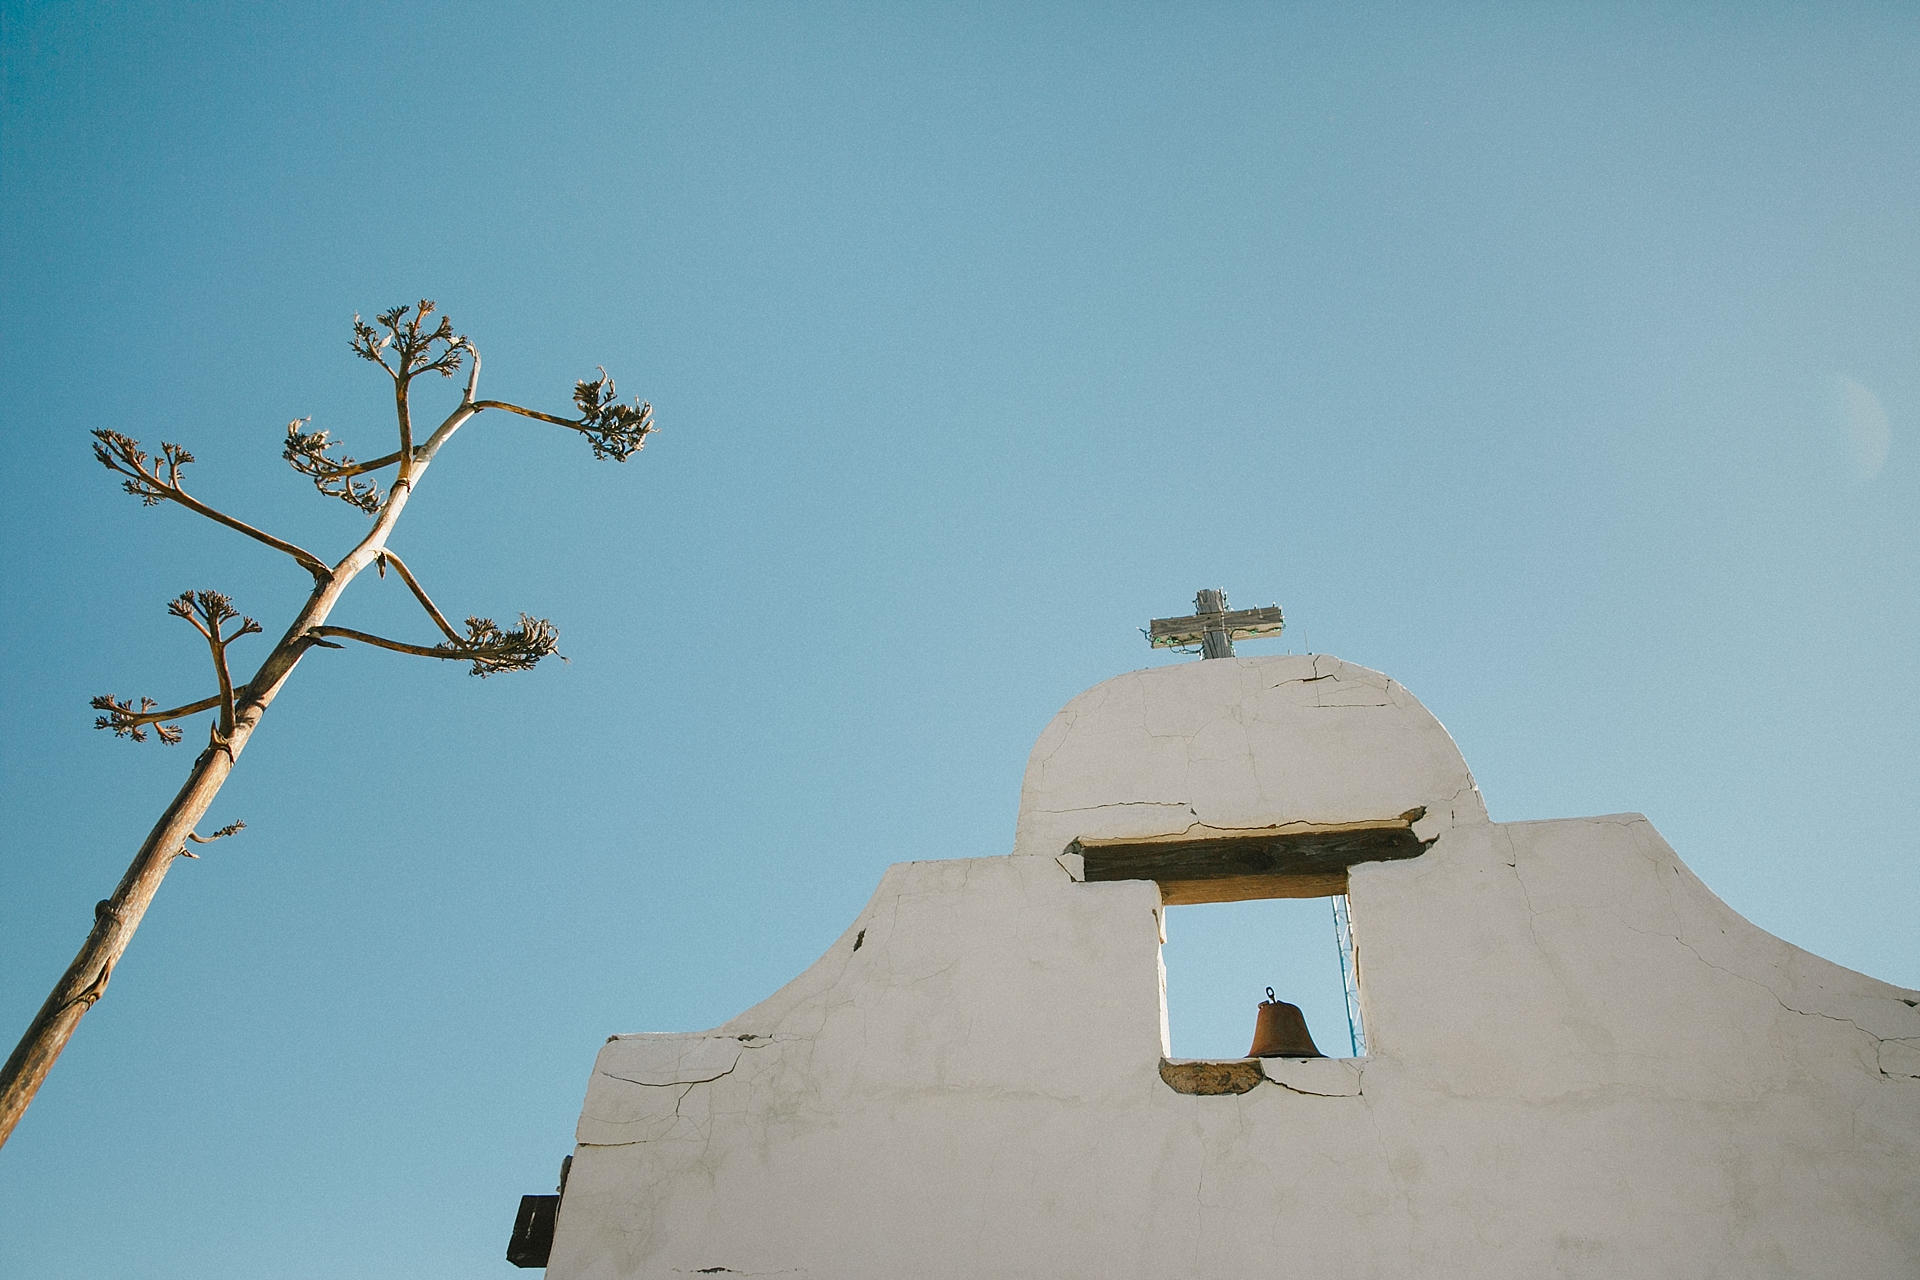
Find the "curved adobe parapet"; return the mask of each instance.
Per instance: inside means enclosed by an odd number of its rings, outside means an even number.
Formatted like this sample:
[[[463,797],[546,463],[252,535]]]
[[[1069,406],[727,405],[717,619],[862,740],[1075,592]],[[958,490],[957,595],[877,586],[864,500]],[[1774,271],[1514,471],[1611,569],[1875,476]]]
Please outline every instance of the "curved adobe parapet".
[[[812,1275],[858,1280],[1136,1280],[1291,1273],[1457,1280],[1691,1275],[1786,1280],[1906,1280],[1920,1273],[1920,995],[1836,966],[1768,934],[1719,901],[1639,815],[1490,824],[1459,753],[1431,715],[1386,677],[1328,657],[1206,661],[1121,676],[1076,699],[1046,730],[1028,768],[1017,855],[898,863],[828,954],[770,997],[709,1032],[617,1036],[602,1047],[587,1089],[547,1274],[554,1280],[669,1280],[688,1275]],[[1162,924],[1187,889],[1193,901],[1347,893],[1369,1054],[1356,1059],[1170,1060],[1163,1031]]]
[[[1487,822],[1486,808],[1465,762],[1446,730],[1405,688],[1382,674],[1323,654],[1200,661],[1132,672],[1106,681],[1071,700],[1041,734],[1029,758],[1022,789],[1015,853],[1053,856],[1074,839],[1112,841],[1249,832],[1324,829],[1389,822],[1419,811],[1416,834],[1427,840],[1454,826]]]

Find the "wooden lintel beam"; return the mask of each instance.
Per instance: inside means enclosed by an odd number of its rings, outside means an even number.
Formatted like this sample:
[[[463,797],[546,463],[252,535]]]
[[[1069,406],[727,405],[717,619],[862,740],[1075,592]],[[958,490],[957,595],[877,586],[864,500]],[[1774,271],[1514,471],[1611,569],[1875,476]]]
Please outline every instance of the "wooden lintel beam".
[[[1066,852],[1080,856],[1085,881],[1153,880],[1161,885],[1164,900],[1170,903],[1243,900],[1252,898],[1326,896],[1344,892],[1348,868],[1361,863],[1416,858],[1431,844],[1414,835],[1409,819],[1394,823],[1332,831],[1310,831],[1163,841],[1072,842]]]

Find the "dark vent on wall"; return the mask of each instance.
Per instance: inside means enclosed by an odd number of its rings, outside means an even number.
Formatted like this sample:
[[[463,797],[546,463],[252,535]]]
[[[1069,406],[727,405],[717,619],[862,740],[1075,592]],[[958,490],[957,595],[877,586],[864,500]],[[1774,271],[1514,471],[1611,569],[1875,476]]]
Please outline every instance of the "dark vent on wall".
[[[548,1265],[554,1236],[560,1195],[524,1195],[522,1199],[508,1247],[507,1259],[512,1265],[523,1268],[543,1268]]]

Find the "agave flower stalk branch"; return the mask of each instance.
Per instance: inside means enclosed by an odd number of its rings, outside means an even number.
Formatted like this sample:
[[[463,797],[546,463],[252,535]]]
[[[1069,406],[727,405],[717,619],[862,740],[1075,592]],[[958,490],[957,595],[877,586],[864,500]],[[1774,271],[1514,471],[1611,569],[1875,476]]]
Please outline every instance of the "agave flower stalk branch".
[[[549,621],[522,614],[518,628],[502,628],[489,619],[473,617],[467,619],[468,637],[452,636],[449,641],[430,647],[390,639],[349,628],[329,626],[316,627],[311,634],[315,644],[326,644],[326,637],[338,637],[402,653],[433,658],[471,661],[473,674],[483,677],[503,671],[528,669],[557,651],[557,630]]]
[[[326,493],[365,508],[366,490],[340,489],[338,465],[361,473],[398,463],[393,485],[371,510],[372,525],[347,553],[331,566],[305,550],[217,511],[187,494],[178,477],[192,455],[170,443],[155,462],[130,438],[113,431],[94,431],[97,460],[124,478],[124,488],[149,506],[171,501],[286,553],[313,575],[312,591],[248,682],[235,686],[228,671],[227,646],[260,628],[248,619],[231,635],[222,629],[237,614],[218,593],[188,593],[173,610],[200,630],[213,652],[220,694],[161,713],[149,698],[138,708],[106,696],[94,700],[99,726],[139,741],[153,724],[164,742],[179,742],[180,731],[160,721],[219,707],[210,745],[196,757],[185,781],[149,832],[111,897],[99,904],[85,942],[0,1070],[0,1146],[5,1142],[88,1009],[99,1000],[170,866],[198,837],[195,832],[250,741],[263,716],[305,655],[316,647],[339,648],[327,636],[334,635],[405,653],[470,661],[475,676],[527,669],[556,651],[557,635],[551,623],[522,615],[519,628],[503,628],[484,618],[469,618],[466,637],[458,634],[385,544],[439,450],[478,412],[498,407],[586,433],[596,457],[622,460],[639,449],[652,427],[650,406],[614,404],[610,377],[576,383],[574,398],[582,416],[574,421],[477,398],[479,354],[444,318],[430,327],[431,301],[416,306],[394,308],[376,317],[377,329],[355,317],[353,351],[382,367],[394,381],[398,450],[372,463],[314,462],[326,444],[295,450],[287,459]],[[392,562],[447,638],[441,646],[414,646],[326,624],[347,588],[363,569]],[[415,446],[409,396],[413,379],[433,372],[450,378],[464,363],[469,373],[460,401],[423,443]]]
[[[152,710],[159,705],[150,698],[142,698],[140,707],[136,708],[130,702],[123,702],[111,695],[98,695],[90,701],[93,709],[107,713],[96,718],[95,728],[111,730],[117,737],[128,737],[137,743],[146,741],[145,726],[153,725],[162,741],[171,745],[180,742],[181,734],[176,726],[162,723],[222,705],[221,694],[217,694],[183,706],[160,711]]]
[[[259,633],[262,629],[254,619],[239,615],[226,596],[214,591],[189,591],[170,603],[169,612],[188,621],[208,641],[219,684],[221,715],[213,734],[214,745],[223,746],[232,733],[236,716],[235,692],[226,655],[227,646],[242,636]],[[231,635],[223,635],[224,624],[236,617],[241,617],[241,626]]]
[[[386,565],[391,565],[442,632],[453,642],[460,643],[461,638],[434,603],[402,560],[390,550],[384,550],[380,559],[376,563],[383,572]]]
[[[168,474],[162,478],[159,465],[151,465],[148,456],[138,448],[138,442],[114,430],[93,430],[95,456],[103,465],[127,478],[122,485],[127,493],[140,497],[147,506],[168,500],[287,554],[320,580],[330,571],[327,565],[314,554],[216,509],[189,494],[180,483],[180,469],[195,460],[192,454],[176,445],[164,444],[162,448]]]
[[[348,463],[338,468],[334,473],[340,477],[355,476],[368,473],[394,464],[400,460],[401,454],[396,451],[383,457],[363,462]]]

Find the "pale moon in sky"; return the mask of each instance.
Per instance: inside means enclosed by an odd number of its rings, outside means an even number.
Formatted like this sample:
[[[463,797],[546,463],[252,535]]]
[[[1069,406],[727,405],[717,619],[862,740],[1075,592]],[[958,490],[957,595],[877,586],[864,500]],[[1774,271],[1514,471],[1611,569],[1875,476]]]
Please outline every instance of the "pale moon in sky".
[[[1879,474],[1887,460],[1890,447],[1890,426],[1888,414],[1877,396],[1860,382],[1843,375],[1835,375],[1831,380],[1834,391],[1835,421],[1846,443],[1851,471],[1857,480],[1870,480]]]

